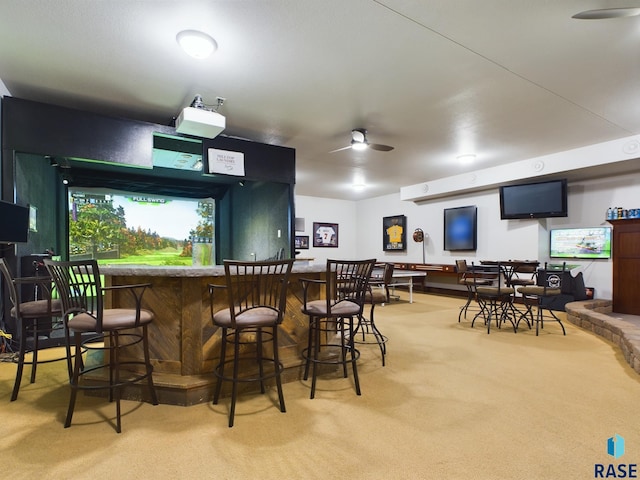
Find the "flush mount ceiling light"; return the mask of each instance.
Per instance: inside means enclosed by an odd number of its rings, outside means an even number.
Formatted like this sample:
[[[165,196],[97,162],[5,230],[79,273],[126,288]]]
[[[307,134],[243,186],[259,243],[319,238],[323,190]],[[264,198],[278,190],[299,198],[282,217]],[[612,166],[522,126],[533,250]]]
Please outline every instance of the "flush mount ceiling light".
[[[640,8],[632,7],[627,7],[625,8],[614,8],[590,10],[581,12],[572,16],[572,18],[579,19],[601,19],[618,18],[635,16],[640,15]]]
[[[475,160],[476,156],[475,154],[464,154],[457,157],[456,157],[458,161],[462,164],[469,164],[473,162]]]
[[[184,30],[177,34],[176,39],[179,44],[186,53],[195,58],[199,59],[203,59],[211,55],[217,48],[217,43],[212,37],[202,32],[194,30]]]

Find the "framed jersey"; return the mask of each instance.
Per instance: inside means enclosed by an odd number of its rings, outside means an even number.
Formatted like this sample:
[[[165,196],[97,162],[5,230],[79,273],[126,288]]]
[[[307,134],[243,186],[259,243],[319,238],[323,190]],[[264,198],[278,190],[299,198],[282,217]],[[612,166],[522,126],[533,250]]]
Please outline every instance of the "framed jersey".
[[[402,215],[397,216],[383,217],[383,251],[402,251],[406,250],[406,216]]]
[[[313,247],[338,247],[338,224],[334,223],[325,223],[313,222]]]

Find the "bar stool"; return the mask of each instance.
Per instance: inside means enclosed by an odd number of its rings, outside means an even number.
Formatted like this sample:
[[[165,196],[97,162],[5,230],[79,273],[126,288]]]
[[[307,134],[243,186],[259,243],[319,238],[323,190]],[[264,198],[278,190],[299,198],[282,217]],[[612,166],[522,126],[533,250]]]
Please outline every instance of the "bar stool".
[[[38,354],[41,347],[41,341],[49,337],[55,329],[61,330],[61,326],[54,325],[53,318],[62,316],[62,305],[59,299],[52,299],[51,292],[52,281],[50,277],[44,276],[15,278],[11,274],[5,258],[0,258],[0,272],[5,279],[11,304],[10,314],[15,319],[19,338],[16,376],[10,401],[15,401],[18,396],[25,364],[31,365],[30,384],[35,382],[38,363],[47,363],[56,361],[67,360],[69,373],[71,377],[70,359],[68,354],[61,357],[39,361]],[[18,286],[29,285],[37,286],[38,296],[34,300],[22,302]],[[26,360],[27,353],[31,353],[31,361]]]
[[[247,262],[224,260],[226,285],[209,285],[212,324],[221,329],[221,342],[219,362],[214,369],[214,374],[217,378],[212,404],[218,404],[223,381],[230,382],[232,387],[228,426],[233,427],[239,382],[259,382],[261,393],[265,393],[265,380],[275,378],[281,412],[286,412],[281,380],[281,374],[284,368],[278,357],[278,328],[284,318],[288,283],[294,260],[287,259],[257,262]],[[241,375],[240,361],[254,359],[257,365],[257,372]],[[227,295],[226,307],[215,312],[216,297],[224,291]],[[272,357],[266,357],[263,353],[263,345],[270,338],[272,346]],[[227,343],[233,343],[233,358],[227,358]],[[232,375],[225,374],[225,366],[232,363]],[[273,367],[265,370],[265,362]]]
[[[545,309],[550,314],[546,317],[557,321],[560,325],[564,336],[566,332],[561,320],[555,314],[544,302],[551,297],[561,295],[562,280],[566,267],[566,262],[563,262],[561,270],[548,271],[548,263],[545,263],[544,268],[538,270],[537,285],[522,286],[518,288],[518,292],[522,295],[526,310],[517,321],[524,319],[528,323],[527,316],[536,324],[536,337],[539,333],[539,329],[544,327]],[[535,318],[533,314],[533,307],[537,308]]]
[[[515,260],[511,261],[513,265],[510,277],[509,278],[508,285],[514,288],[516,292],[514,295],[514,304],[516,299],[517,301],[516,295],[519,291],[520,287],[536,285],[537,279],[537,273],[539,265],[539,262],[535,261],[526,261],[522,262]],[[521,298],[522,304],[525,300]]]
[[[394,268],[394,263],[386,263],[381,265],[383,269],[382,277],[378,279],[371,279],[365,297],[365,304],[370,304],[371,306],[368,319],[364,314],[359,317],[354,334],[354,342],[361,344],[377,344],[380,348],[382,360],[382,366],[385,366],[386,347],[387,337],[382,334],[375,323],[374,312],[376,305],[383,305],[389,302],[390,298],[389,293],[389,285],[392,279]]]
[[[63,305],[65,327],[68,352],[71,357],[70,345],[74,345],[73,370],[70,380],[71,394],[64,428],[71,426],[78,391],[94,391],[105,388],[108,392],[108,401],[116,401],[116,432],[121,433],[121,394],[124,387],[146,380],[151,401],[156,406],[158,401],[152,376],[153,367],[150,361],[148,327],[154,319],[154,313],[142,308],[142,296],[150,284],[143,284],[103,287],[97,262],[93,260],[64,262],[45,259],[44,263],[54,281]],[[120,291],[129,293],[133,308],[104,308],[104,296],[107,291]],[[142,345],[144,360],[126,357],[125,352],[138,344]],[[86,365],[83,357],[84,352],[100,352],[102,355],[93,355],[94,362]],[[101,374],[106,378],[104,383]]]
[[[325,281],[301,279],[303,290],[303,303],[302,312],[309,316],[309,334],[307,347],[301,352],[305,361],[304,380],[308,380],[309,370],[312,369],[312,380],[310,398],[314,399],[319,365],[342,365],[343,377],[348,378],[347,365],[351,362],[356,394],[361,395],[357,369],[357,360],[360,354],[354,345],[354,319],[362,316],[365,298],[372,272],[376,259],[349,261],[327,260],[326,277]],[[321,283],[325,286],[326,299],[316,300],[309,300],[309,285]]]
[[[468,265],[465,259],[461,259],[456,261],[456,270],[459,275],[458,283],[465,286],[467,290],[467,298],[465,304],[460,309],[458,317],[458,322],[460,323],[462,317],[466,318],[467,313],[473,301],[477,301],[474,286],[480,285],[485,286],[489,286],[493,284],[493,280],[488,278],[481,278],[482,273],[475,273],[471,270],[468,269]]]

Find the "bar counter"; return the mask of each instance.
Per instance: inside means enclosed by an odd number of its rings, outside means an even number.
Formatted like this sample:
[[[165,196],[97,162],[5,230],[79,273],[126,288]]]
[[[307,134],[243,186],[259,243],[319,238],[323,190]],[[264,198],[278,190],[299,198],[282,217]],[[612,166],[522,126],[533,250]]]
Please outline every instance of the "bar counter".
[[[155,313],[155,319],[149,328],[151,359],[154,366],[154,379],[160,403],[179,405],[190,405],[208,401],[212,398],[214,382],[213,368],[219,356],[220,332],[212,325],[208,287],[209,283],[225,285],[224,267],[134,266],[100,266],[106,286],[142,283],[151,283],[153,287],[144,292],[143,307]],[[283,382],[294,381],[300,378],[303,363],[300,353],[307,343],[308,319],[301,313],[302,301],[302,289],[299,278],[325,279],[326,265],[294,265],[287,295],[287,309],[278,333],[280,360],[284,363]],[[105,307],[135,307],[132,301],[123,291],[111,291],[106,298]],[[215,310],[227,307],[226,295],[219,295],[214,306]],[[125,392],[126,397],[138,399],[145,395],[142,389]],[[142,357],[142,350],[136,346],[131,348],[133,357]],[[319,289],[313,295],[320,295]]]

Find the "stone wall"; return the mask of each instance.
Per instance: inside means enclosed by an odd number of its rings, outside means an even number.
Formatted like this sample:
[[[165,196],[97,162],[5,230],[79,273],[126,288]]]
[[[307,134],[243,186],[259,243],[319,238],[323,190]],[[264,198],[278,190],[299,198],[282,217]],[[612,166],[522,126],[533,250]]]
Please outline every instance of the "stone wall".
[[[589,300],[567,303],[566,308],[567,320],[574,324],[599,335],[620,347],[625,359],[636,372],[640,374],[640,318],[634,316],[612,313],[612,300]]]

